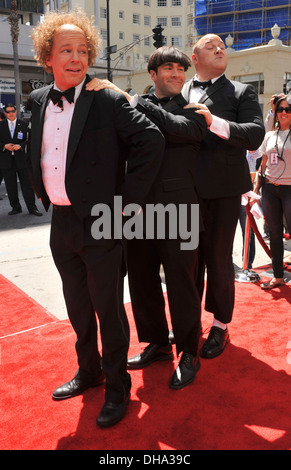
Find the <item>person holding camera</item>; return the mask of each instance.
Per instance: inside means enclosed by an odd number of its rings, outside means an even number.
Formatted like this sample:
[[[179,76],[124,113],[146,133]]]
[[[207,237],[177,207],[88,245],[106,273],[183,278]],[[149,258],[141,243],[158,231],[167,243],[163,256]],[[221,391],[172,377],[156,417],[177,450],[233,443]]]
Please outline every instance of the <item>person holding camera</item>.
[[[267,114],[265,121],[264,120],[265,130],[266,132],[271,131],[273,128],[273,123],[274,119],[275,109],[276,104],[280,98],[286,96],[282,93],[278,94],[273,94],[270,100],[270,105],[271,107]]]
[[[281,95],[275,101],[273,126],[272,130],[266,133],[264,140],[261,146],[262,158],[262,162],[259,171],[263,177],[257,178],[257,182],[253,192],[258,192],[262,183],[262,205],[265,218],[270,230],[270,245],[272,261],[273,277],[270,281],[261,284],[262,289],[271,289],[284,285],[284,275],[283,256],[284,252],[283,237],[283,216],[285,215],[287,226],[290,233],[291,227],[291,96]]]

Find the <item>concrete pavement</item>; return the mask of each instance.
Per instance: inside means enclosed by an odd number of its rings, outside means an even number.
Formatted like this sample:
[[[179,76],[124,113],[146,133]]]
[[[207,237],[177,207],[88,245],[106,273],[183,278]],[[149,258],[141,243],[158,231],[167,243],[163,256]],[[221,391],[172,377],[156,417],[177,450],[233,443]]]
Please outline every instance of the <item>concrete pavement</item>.
[[[38,209],[44,214],[40,218],[29,214],[19,191],[23,211],[20,215],[8,216],[10,207],[3,182],[0,188],[0,196],[4,199],[0,200],[0,273],[26,293],[58,319],[66,319],[67,315],[62,293],[61,281],[52,259],[49,246],[49,237],[52,208],[47,214],[43,209],[41,203],[37,201]],[[236,270],[242,268],[241,254],[242,250],[242,238],[240,226],[238,226],[234,244],[233,257]],[[256,239],[256,256],[253,269],[270,264],[270,259]],[[291,253],[291,239],[285,243],[285,256]],[[131,302],[126,281],[124,299],[125,303]],[[286,278],[291,283],[291,273],[285,271]],[[264,274],[271,277],[272,273],[270,266]],[[258,225],[262,234],[262,221],[259,221]]]

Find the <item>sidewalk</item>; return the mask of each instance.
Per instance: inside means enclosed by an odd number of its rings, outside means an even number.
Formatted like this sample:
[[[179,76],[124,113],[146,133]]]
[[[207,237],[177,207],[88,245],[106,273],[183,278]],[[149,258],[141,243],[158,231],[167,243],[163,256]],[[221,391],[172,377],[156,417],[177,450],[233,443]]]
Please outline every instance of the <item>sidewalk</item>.
[[[61,281],[51,256],[49,245],[50,224],[52,209],[47,213],[43,210],[41,203],[37,200],[37,207],[44,214],[40,218],[29,214],[21,197],[20,197],[23,213],[12,216],[7,215],[10,209],[9,201],[5,195],[5,187],[2,183],[0,187],[0,196],[4,198],[0,202],[0,273],[49,311],[53,315],[60,320],[67,318],[66,309],[63,298]],[[240,226],[238,226],[234,244],[233,259],[236,270],[242,268],[242,238]],[[253,269],[270,264],[270,259],[256,239],[256,255]],[[284,257],[291,252],[291,240],[284,241],[285,249]],[[130,302],[127,283],[125,281],[124,303]],[[286,272],[286,278],[291,282],[291,271]],[[270,268],[264,275],[271,277]],[[259,221],[259,228],[262,234],[262,221]]]

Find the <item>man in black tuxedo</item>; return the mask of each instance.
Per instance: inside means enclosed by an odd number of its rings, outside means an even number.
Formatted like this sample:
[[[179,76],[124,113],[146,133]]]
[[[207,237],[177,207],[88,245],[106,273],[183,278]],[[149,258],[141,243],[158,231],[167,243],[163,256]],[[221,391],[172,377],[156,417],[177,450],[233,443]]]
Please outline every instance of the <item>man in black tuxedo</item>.
[[[26,147],[28,127],[28,123],[17,118],[15,105],[8,103],[4,108],[6,119],[0,122],[0,168],[2,172],[10,204],[13,209],[7,214],[14,215],[22,212],[22,210],[18,196],[17,177],[19,178],[22,192],[27,208],[30,214],[42,217],[42,213],[37,208],[35,202],[35,195],[30,181],[26,163]]]
[[[46,15],[43,22],[34,29],[33,38],[37,61],[54,75],[54,85],[32,92],[30,99],[32,118],[30,153],[31,170],[35,188],[46,210],[53,203],[53,209],[50,244],[54,260],[61,276],[68,315],[77,336],[76,348],[79,368],[74,378],[52,392],[55,400],[70,398],[82,393],[88,388],[103,384],[105,375],[105,402],[97,419],[97,424],[102,427],[109,427],[124,418],[130,397],[131,380],[127,370],[127,355],[129,343],[129,328],[123,304],[122,264],[123,254],[121,239],[92,237],[92,226],[95,219],[90,213],[96,204],[114,208],[115,195],[122,195],[124,206],[133,202],[141,205],[160,166],[164,147],[164,139],[157,127],[130,106],[124,97],[107,89],[98,93],[86,91],[85,86],[90,79],[87,74],[88,66],[93,65],[100,45],[99,36],[91,19],[87,18],[82,10],[78,9],[73,12],[62,14],[55,12]],[[98,350],[96,312],[99,320],[102,345],[102,361]]]
[[[203,140],[198,155],[196,181],[198,193],[202,200],[201,206],[205,229],[199,245],[199,287],[201,298],[203,293],[205,264],[207,268],[207,284],[205,308],[214,315],[214,321],[208,337],[201,350],[201,357],[212,358],[222,353],[229,340],[227,324],[231,322],[234,304],[234,271],[232,259],[232,247],[240,211],[241,195],[252,189],[250,174],[246,158],[246,150],[256,150],[260,145],[264,136],[264,125],[257,95],[252,86],[229,80],[223,75],[227,65],[227,56],[224,44],[220,37],[214,34],[206,34],[196,43],[193,50],[192,60],[196,69],[196,76],[185,84],[182,93],[185,99],[196,106],[197,102],[212,113],[211,124],[206,136]]]
[[[191,210],[194,206],[198,207],[198,199],[194,183],[197,152],[202,138],[206,135],[207,126],[205,118],[191,109],[184,109],[187,103],[180,93],[185,81],[185,72],[191,64],[191,60],[177,48],[165,46],[156,50],[149,59],[148,69],[155,86],[155,94],[133,97],[123,92],[129,101],[159,127],[166,139],[166,146],[162,165],[143,207],[145,214],[150,205],[174,206],[178,212],[170,212],[169,225],[165,227],[165,236],[159,238],[157,231],[153,231],[152,238],[148,238],[149,220],[144,220],[144,239],[131,239],[127,243],[127,255],[128,277],[133,312],[140,342],[150,343],[142,353],[128,360],[128,369],[132,370],[144,368],[156,361],[172,360],[172,347],[169,343],[169,331],[165,311],[165,303],[160,276],[160,266],[163,266],[172,325],[176,344],[177,356],[181,353],[179,364],[170,381],[170,388],[180,389],[193,382],[200,366],[198,348],[201,326],[201,314],[199,293],[195,284],[195,277],[197,273],[197,248],[184,242],[179,234],[171,238],[170,225],[179,220],[181,206],[187,207],[187,223],[191,222],[199,231],[199,210],[196,219]],[[97,80],[93,80],[92,88],[98,90]],[[162,214],[158,213],[157,220],[161,222]],[[115,85],[107,82],[108,86],[116,89]]]

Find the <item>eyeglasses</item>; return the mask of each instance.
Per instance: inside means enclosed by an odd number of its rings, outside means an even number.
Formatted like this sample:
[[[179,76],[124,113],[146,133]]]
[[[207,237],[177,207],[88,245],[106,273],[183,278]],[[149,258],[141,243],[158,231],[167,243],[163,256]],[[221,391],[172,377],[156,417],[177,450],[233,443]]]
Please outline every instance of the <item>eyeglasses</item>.
[[[284,111],[288,114],[290,114],[291,112],[291,106],[287,107],[281,107],[281,106],[277,108],[277,113],[282,113]]]
[[[15,113],[16,111],[17,110],[13,110],[9,111],[5,111],[6,114]]]

